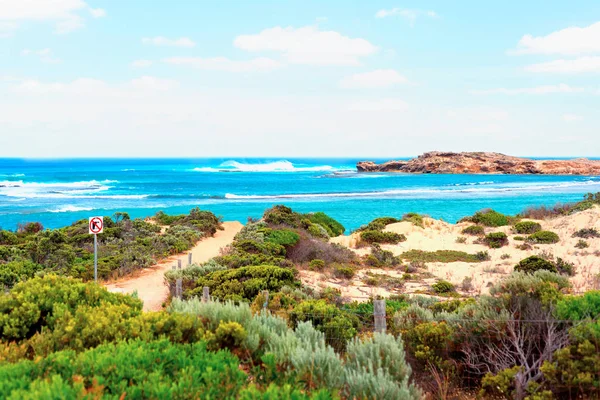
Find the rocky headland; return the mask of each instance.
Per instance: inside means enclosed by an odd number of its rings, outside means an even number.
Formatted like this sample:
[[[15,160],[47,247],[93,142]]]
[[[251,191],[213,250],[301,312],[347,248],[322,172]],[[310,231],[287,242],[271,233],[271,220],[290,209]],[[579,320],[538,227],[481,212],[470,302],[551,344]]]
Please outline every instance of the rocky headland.
[[[484,152],[427,152],[413,159],[406,161],[389,161],[381,164],[377,164],[371,161],[360,161],[356,166],[358,172],[390,172],[446,174],[534,174],[557,175],[600,175],[600,161],[591,160],[583,158],[564,160],[538,160],[509,156],[500,153]]]

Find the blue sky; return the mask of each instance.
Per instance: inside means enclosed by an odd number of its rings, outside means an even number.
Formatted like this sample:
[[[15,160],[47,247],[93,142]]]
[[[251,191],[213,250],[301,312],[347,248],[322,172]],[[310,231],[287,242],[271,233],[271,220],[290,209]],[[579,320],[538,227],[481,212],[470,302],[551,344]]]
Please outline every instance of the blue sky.
[[[517,155],[546,156],[599,156],[600,96],[600,3],[596,1],[509,1],[492,3],[477,1],[282,1],[0,0],[0,156],[25,157],[106,156],[376,156],[380,157],[411,156],[430,150],[497,151]]]

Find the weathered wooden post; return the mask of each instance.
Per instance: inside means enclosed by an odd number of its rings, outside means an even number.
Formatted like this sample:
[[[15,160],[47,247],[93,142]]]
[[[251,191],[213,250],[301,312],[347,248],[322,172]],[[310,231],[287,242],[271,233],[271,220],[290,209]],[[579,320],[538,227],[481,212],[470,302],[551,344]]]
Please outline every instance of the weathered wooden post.
[[[373,300],[374,308],[374,328],[375,332],[384,333],[386,332],[386,304],[385,300]]]
[[[182,266],[182,262],[181,259],[178,259],[177,262],[177,268],[180,270]]]
[[[178,278],[176,281],[176,297],[180,299],[182,298],[182,278]]]
[[[172,268],[172,270],[176,270],[176,266],[173,265]]]
[[[209,287],[205,286],[203,288],[202,302],[206,302],[210,301]]]
[[[263,293],[264,298],[265,298],[263,306],[263,309],[267,309],[268,308],[269,296],[269,292],[268,290],[264,290]]]
[[[192,253],[190,253],[192,252],[188,253],[188,266],[192,264]]]

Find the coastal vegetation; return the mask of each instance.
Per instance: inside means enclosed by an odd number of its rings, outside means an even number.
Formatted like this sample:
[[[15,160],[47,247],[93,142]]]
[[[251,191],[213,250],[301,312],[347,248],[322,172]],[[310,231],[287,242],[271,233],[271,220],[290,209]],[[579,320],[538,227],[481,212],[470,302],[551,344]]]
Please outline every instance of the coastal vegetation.
[[[210,261],[165,273],[165,282],[170,288],[181,278],[182,298],[170,297],[163,311],[145,313],[137,296],[110,292],[90,281],[89,240],[86,220],[58,230],[45,230],[38,224],[26,224],[14,232],[0,230],[0,276],[6,289],[0,296],[0,388],[1,398],[39,398],[52,394],[63,397],[126,398],[337,399],[404,399],[473,397],[514,399],[591,398],[598,397],[600,291],[577,292],[573,276],[576,264],[544,250],[561,241],[595,240],[597,231],[592,225],[557,235],[543,222],[532,222],[490,211],[478,212],[455,231],[473,236],[466,245],[448,241],[448,246],[479,246],[480,251],[403,249],[386,240],[366,242],[362,235],[396,234],[406,239],[423,230],[415,216],[406,218],[402,234],[387,226],[400,221],[392,217],[374,220],[356,233],[366,244],[356,251],[333,240],[346,229],[324,213],[300,214],[285,206],[274,206],[259,220],[249,220],[228,247]],[[106,219],[106,237],[99,237],[105,278],[134,271],[190,247],[201,238],[213,235],[222,226],[218,216],[194,208],[189,214],[174,216],[159,213],[153,218],[132,220],[124,212]],[[433,275],[434,268],[452,267],[463,262],[470,268],[507,269],[484,289],[475,289],[472,276]],[[376,315],[377,296],[348,300],[341,290],[358,282],[395,291],[385,299],[385,315]],[[419,275],[428,282],[419,294],[404,293]],[[336,286],[306,284],[314,276],[331,276]],[[515,250],[510,243],[518,232],[530,250]],[[202,301],[204,286],[210,289],[210,301]],[[383,317],[387,328],[375,332]],[[432,220],[421,219],[422,226],[432,227]]]

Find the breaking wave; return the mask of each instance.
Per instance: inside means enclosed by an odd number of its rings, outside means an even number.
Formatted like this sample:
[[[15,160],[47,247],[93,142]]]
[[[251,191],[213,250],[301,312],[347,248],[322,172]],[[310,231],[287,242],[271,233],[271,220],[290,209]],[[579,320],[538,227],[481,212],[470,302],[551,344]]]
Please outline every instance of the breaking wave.
[[[243,163],[231,160],[220,164],[218,168],[210,167],[204,167],[194,168],[193,171],[200,172],[308,172],[333,171],[337,169],[329,165],[311,166],[296,166],[292,163],[290,161],[284,160],[262,163]]]

